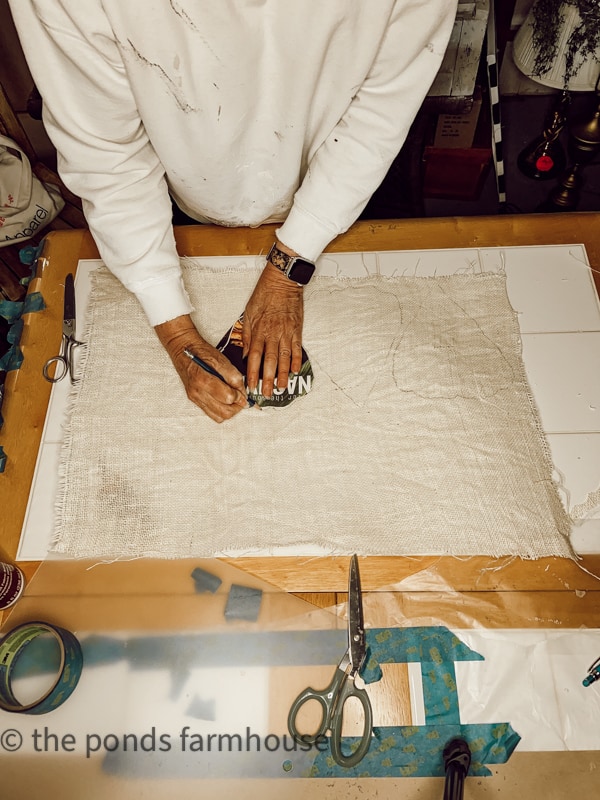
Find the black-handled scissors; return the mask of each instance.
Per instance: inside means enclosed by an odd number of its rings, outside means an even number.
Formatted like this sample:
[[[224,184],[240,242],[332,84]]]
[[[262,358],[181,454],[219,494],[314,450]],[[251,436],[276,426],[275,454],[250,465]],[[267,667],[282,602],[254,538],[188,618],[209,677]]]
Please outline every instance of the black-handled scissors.
[[[76,323],[74,278],[72,272],[66,276],[65,283],[64,306],[61,347],[59,354],[48,359],[44,365],[43,372],[44,378],[53,384],[61,380],[69,373],[72,384],[75,380],[73,366],[73,349],[83,343],[75,339],[75,327]]]
[[[299,694],[292,704],[288,716],[288,728],[291,735],[298,743],[313,744],[329,730],[331,734],[330,743],[332,758],[342,767],[352,767],[361,761],[369,750],[372,733],[372,710],[367,691],[355,685],[355,677],[362,667],[366,656],[366,639],[364,625],[359,572],[357,555],[353,555],[350,563],[348,601],[348,647],[336,669],[331,683],[323,690],[319,691],[309,687]],[[341,742],[344,704],[351,697],[357,698],[362,705],[363,713],[363,732],[357,748],[347,755],[342,752]],[[303,734],[298,731],[296,725],[296,718],[301,707],[310,700],[316,700],[322,707],[322,717],[320,726],[314,734]]]

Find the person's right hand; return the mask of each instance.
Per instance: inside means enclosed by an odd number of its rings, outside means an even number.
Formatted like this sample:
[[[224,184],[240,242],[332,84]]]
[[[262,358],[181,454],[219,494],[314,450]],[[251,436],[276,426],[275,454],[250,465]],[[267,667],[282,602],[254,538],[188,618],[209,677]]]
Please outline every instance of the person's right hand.
[[[199,334],[189,316],[185,315],[154,327],[159,339],[167,351],[184,385],[188,398],[205,412],[210,418],[219,423],[231,418],[248,405],[243,376],[222,353],[205,341]],[[226,384],[197,365],[183,352],[186,348],[204,361],[222,375]]]

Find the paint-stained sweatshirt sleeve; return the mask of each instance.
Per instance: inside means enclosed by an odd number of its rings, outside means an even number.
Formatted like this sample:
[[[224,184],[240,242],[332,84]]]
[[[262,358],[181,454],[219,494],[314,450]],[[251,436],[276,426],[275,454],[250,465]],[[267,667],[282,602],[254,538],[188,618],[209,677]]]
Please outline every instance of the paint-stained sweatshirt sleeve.
[[[457,0],[398,0],[368,77],[360,87],[337,125],[312,157],[305,177],[295,196],[292,209],[277,234],[282,242],[306,258],[315,260],[331,240],[348,229],[361,213],[373,193],[382,181],[405,140],[411,125],[441,65],[456,14]]]
[[[171,223],[171,206],[163,169],[141,123],[117,46],[99,0],[87,0],[77,3],[64,0],[10,0],[10,7],[31,72],[44,101],[44,122],[58,153],[59,172],[66,185],[82,199],[85,215],[104,262],[129,290],[136,294],[152,326],[190,312],[191,304],[184,288]]]

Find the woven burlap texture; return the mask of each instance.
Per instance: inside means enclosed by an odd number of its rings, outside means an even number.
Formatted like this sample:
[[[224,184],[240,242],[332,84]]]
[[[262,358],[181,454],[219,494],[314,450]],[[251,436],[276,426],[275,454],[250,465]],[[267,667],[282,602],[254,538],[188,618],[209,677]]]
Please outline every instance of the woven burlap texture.
[[[188,401],[179,378],[135,300],[105,268],[95,270],[81,377],[73,389],[71,416],[63,451],[54,550],[75,557],[207,557],[224,554],[358,554],[570,556],[570,524],[552,479],[552,465],[523,367],[517,319],[509,304],[504,275],[488,274],[427,278],[316,278],[305,290],[304,344],[314,369],[313,391],[285,408],[249,409],[218,426]],[[216,267],[187,259],[183,265],[185,282],[196,309],[195,321],[206,340],[216,343],[242,310],[259,274],[253,265]]]

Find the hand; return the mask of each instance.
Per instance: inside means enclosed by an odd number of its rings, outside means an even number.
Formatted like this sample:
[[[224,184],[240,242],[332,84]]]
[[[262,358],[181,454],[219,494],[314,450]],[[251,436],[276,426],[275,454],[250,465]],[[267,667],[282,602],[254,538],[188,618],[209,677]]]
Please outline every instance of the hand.
[[[244,356],[248,356],[246,381],[251,392],[255,391],[258,383],[261,361],[263,362],[262,387],[261,394],[266,397],[272,397],[276,376],[278,389],[287,388],[289,372],[299,373],[302,365],[302,350],[301,341],[303,317],[303,287],[292,281],[271,264],[267,262],[244,312],[242,337]]]
[[[248,405],[243,376],[227,358],[203,339],[198,333],[190,317],[186,315],[154,327],[159,339],[169,354],[186,390],[188,398],[205,412],[210,418],[219,423],[231,418]],[[186,348],[202,359],[222,375],[226,383],[211,375],[193,362],[184,352]]]

